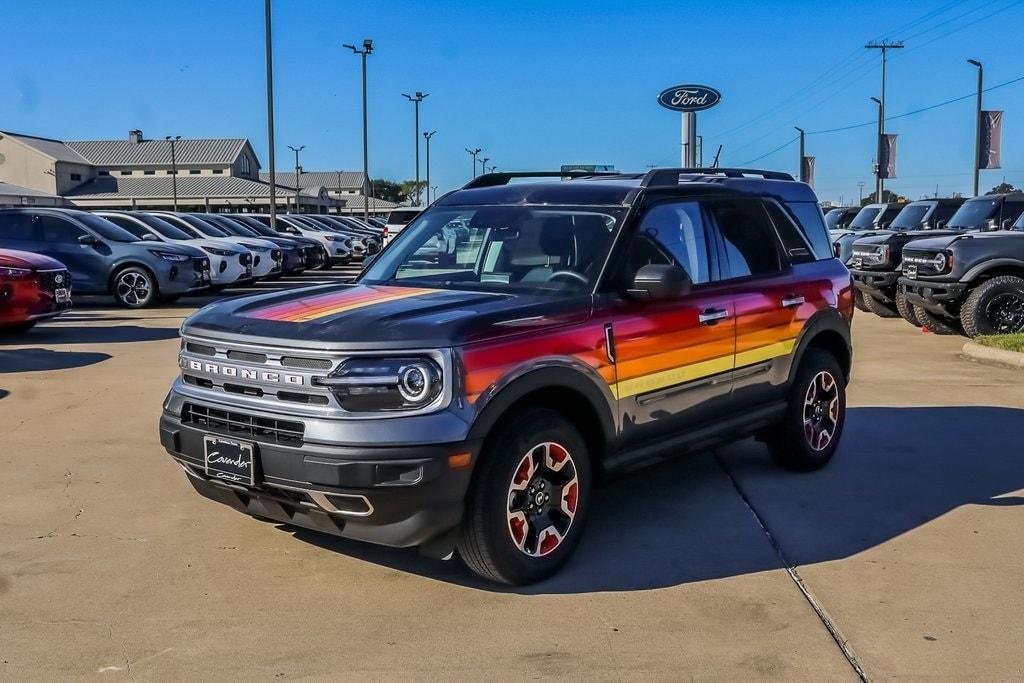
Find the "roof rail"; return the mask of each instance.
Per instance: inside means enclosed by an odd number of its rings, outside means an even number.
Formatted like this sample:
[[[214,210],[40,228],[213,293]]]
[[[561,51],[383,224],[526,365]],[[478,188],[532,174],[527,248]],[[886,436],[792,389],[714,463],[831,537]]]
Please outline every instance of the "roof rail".
[[[470,189],[505,185],[515,178],[576,178],[594,176],[612,176],[619,175],[618,172],[596,172],[581,170],[569,170],[565,171],[504,172],[499,172],[482,174],[464,185],[462,189]]]
[[[759,176],[765,179],[774,180],[794,181],[793,175],[782,172],[754,169],[732,168],[665,168],[653,169],[646,174],[641,182],[641,186],[646,188],[655,187],[673,187],[679,185],[679,176],[684,174],[703,175],[719,175],[731,178],[741,178],[749,176]]]

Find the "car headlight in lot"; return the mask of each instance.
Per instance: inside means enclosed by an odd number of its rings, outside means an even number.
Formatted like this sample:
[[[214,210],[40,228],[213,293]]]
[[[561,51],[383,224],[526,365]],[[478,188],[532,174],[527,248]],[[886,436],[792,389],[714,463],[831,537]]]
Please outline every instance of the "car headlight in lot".
[[[0,277],[11,278],[21,278],[30,276],[33,272],[32,270],[19,268],[7,267],[0,267]]]
[[[431,406],[440,397],[443,387],[443,375],[441,367],[432,359],[420,357],[402,358],[354,358],[343,362],[331,376],[317,381],[323,386],[329,387],[343,409],[352,412],[374,412],[413,411]]]
[[[341,236],[337,235],[326,235],[325,238],[328,241],[334,242],[337,241],[344,241],[345,238]]]
[[[886,245],[875,248],[859,248],[853,250],[853,258],[854,262],[859,261],[864,265],[883,265],[889,261],[889,247]]]
[[[202,249],[207,252],[211,254],[223,257],[230,256],[236,253],[229,250],[214,247],[204,246],[203,245]]]
[[[932,261],[932,265],[937,272],[945,272],[951,263],[951,258],[944,253],[940,252],[935,255]]]
[[[188,261],[192,258],[187,255],[155,250],[149,250],[151,254],[167,261],[180,262]]]
[[[270,251],[269,247],[247,243],[241,242],[240,244],[246,248],[254,251],[261,252],[261,253]]]

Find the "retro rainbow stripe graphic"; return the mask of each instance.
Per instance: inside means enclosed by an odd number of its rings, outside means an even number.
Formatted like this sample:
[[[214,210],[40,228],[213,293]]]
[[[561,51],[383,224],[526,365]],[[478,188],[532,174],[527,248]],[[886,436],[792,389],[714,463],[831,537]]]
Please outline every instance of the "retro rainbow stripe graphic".
[[[296,323],[307,322],[333,315],[361,308],[439,292],[435,289],[385,286],[365,286],[365,285],[298,299],[257,309],[246,314],[250,317],[265,320]]]

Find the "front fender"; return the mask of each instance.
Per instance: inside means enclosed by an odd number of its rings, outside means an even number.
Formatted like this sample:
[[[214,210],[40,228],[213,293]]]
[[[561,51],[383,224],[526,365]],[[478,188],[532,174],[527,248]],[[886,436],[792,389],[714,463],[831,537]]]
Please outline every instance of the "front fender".
[[[990,270],[1001,267],[1012,267],[1022,270],[1022,276],[1024,276],[1024,260],[1013,258],[998,258],[986,260],[972,267],[962,275],[959,282],[969,283]]]

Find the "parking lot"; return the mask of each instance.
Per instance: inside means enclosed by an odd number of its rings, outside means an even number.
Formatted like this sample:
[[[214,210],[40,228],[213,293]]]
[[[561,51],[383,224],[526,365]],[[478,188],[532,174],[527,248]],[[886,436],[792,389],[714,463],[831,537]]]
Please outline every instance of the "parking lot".
[[[846,679],[906,676],[1001,679],[1024,676],[1023,593],[1024,464],[1018,442],[1024,411],[1024,383],[1019,372],[972,364],[958,357],[962,339],[921,334],[900,321],[859,314],[854,325],[856,354],[847,431],[835,462],[820,472],[798,475],[780,472],[753,440],[662,465],[609,483],[600,492],[580,551],[555,579],[524,589],[502,589],[480,582],[461,566],[258,521],[198,497],[158,443],[156,426],[163,396],[176,374],[177,326],[207,298],[185,298],[173,305],[135,311],[88,303],[22,336],[0,341],[0,462],[7,477],[0,513],[0,678],[311,677],[512,678],[566,676],[597,678],[755,678]],[[260,290],[342,279],[352,272],[312,273],[258,286]]]

